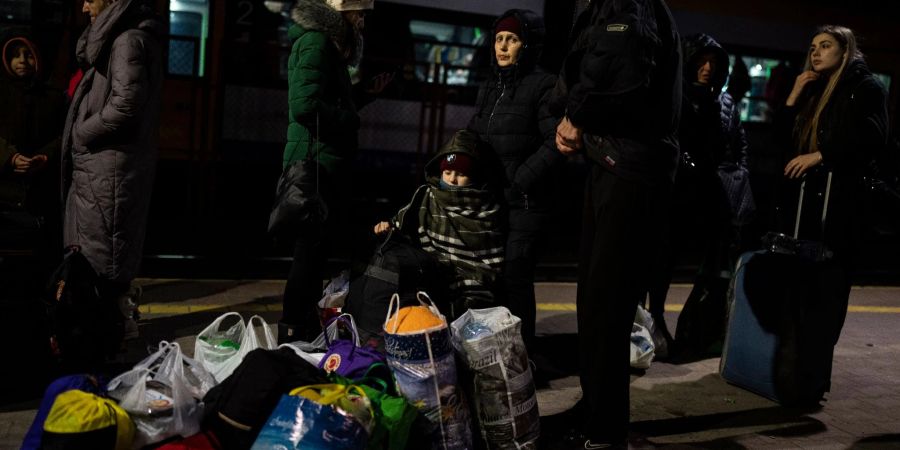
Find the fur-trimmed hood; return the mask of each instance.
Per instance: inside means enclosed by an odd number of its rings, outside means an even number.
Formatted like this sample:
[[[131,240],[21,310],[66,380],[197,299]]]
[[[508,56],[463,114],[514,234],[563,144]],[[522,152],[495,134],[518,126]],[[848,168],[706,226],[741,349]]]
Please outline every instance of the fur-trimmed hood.
[[[353,66],[360,64],[362,55],[363,41],[362,35],[344,20],[341,13],[328,5],[324,0],[298,0],[296,4],[291,11],[291,19],[301,28],[306,31],[316,31],[324,34],[342,51],[347,48],[348,44],[353,45],[347,64]],[[295,35],[291,34],[290,39],[296,39],[301,33]],[[351,38],[355,42],[348,42]]]

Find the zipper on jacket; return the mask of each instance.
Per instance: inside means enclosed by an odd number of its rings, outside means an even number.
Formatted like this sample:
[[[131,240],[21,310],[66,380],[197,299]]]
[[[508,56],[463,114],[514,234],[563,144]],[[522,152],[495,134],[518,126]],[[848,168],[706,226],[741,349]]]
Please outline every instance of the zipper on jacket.
[[[496,109],[504,95],[505,91],[506,84],[501,81],[503,80],[498,80],[498,84],[500,88],[500,94],[495,102],[490,115],[487,130],[488,137],[491,135],[491,127],[493,119]]]

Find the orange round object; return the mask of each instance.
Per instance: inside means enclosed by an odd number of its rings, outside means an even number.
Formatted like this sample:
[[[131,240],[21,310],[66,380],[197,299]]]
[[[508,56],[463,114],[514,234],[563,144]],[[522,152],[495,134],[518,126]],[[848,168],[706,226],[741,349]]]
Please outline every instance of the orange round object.
[[[428,308],[424,306],[408,306],[402,308],[387,321],[386,327],[386,331],[393,333],[409,333],[433,328],[445,324],[445,321],[440,317],[436,315]]]

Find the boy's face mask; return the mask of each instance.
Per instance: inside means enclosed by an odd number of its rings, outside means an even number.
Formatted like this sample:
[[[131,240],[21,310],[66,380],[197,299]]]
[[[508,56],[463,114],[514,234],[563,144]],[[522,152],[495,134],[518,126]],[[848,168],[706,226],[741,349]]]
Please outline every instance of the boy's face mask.
[[[28,48],[23,46],[14,51],[12,59],[10,61],[10,67],[15,75],[18,77],[23,78],[32,76],[35,72],[36,61],[34,56]]]

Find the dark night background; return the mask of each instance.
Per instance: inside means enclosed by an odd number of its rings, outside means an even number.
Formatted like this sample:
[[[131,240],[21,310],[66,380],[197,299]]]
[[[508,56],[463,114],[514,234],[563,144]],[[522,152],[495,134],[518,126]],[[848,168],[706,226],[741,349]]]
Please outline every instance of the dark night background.
[[[261,0],[156,0],[157,11],[169,24],[169,64],[164,90],[160,153],[142,275],[155,277],[284,278],[288,267],[288,248],[274,244],[264,233],[280,167],[286,124],[286,59],[289,52],[285,18],[269,11]],[[465,126],[473,107],[479,74],[475,67],[487,67],[485,46],[479,45],[494,16],[511,7],[528,7],[542,11],[548,27],[543,66],[556,72],[564,57],[574,0],[489,1],[376,1],[375,13],[368,17],[363,79],[384,71],[398,74],[380,99],[361,111],[360,154],[355,175],[356,223],[363,237],[375,222],[388,217],[407,200],[421,179],[421,165],[453,130]],[[740,55],[756,77],[746,99],[754,191],[761,214],[748,234],[749,247],[769,225],[773,189],[782,169],[782,149],[771,137],[769,115],[790,89],[816,25],[832,22],[854,28],[871,69],[888,82],[892,129],[896,129],[900,64],[900,33],[887,17],[900,18],[897,3],[871,0],[841,1],[757,1],[669,0],[682,36],[701,31],[713,35],[732,55]],[[76,0],[4,0],[0,6],[0,31],[23,30],[35,37],[51,67],[50,83],[64,88],[74,69],[73,44],[88,21]],[[887,155],[882,165],[883,188],[871,191],[875,205],[859,263],[861,284],[900,284],[900,201],[896,156]],[[584,163],[573,159],[557,173],[558,209],[538,276],[544,279],[574,279]],[[679,266],[681,278],[690,273],[695,258],[687,254]],[[374,241],[364,237],[354,244],[364,254]],[[897,154],[896,138],[890,148]]]

